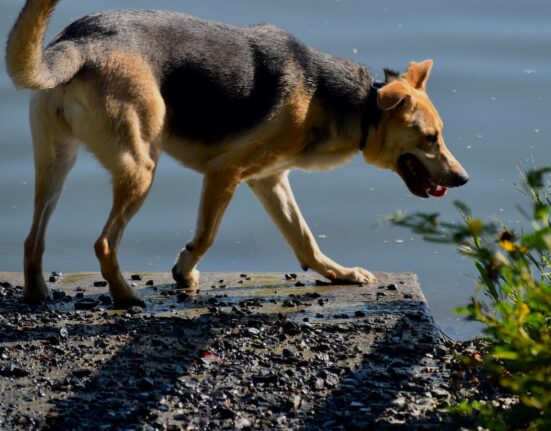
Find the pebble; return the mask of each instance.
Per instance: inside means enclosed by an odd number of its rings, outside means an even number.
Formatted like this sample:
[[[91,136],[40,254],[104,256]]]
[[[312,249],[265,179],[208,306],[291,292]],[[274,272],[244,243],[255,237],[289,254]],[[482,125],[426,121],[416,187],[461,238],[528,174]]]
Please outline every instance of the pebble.
[[[143,308],[139,306],[131,306],[128,310],[128,312],[132,315],[137,315],[143,313]]]
[[[79,301],[74,303],[74,308],[77,310],[92,310],[96,308],[99,304],[99,301],[89,298]]]
[[[103,294],[98,297],[99,302],[104,305],[111,305],[113,302],[111,297]]]
[[[30,375],[30,371],[24,368],[12,364],[9,365],[4,367],[0,369],[0,376],[7,377],[18,378],[25,377]]]

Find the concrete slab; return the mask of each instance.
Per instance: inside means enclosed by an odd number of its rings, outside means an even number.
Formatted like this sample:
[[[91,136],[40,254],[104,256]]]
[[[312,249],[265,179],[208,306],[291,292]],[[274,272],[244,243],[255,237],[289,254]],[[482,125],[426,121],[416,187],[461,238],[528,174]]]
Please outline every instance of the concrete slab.
[[[169,274],[147,273],[124,275],[146,301],[146,309],[111,310],[100,274],[66,274],[49,284],[57,290],[55,301],[37,309],[20,303],[22,276],[16,273],[0,273],[0,425],[12,429],[46,428],[55,429],[225,429],[343,429],[379,426],[410,425],[422,417],[424,427],[438,400],[425,394],[440,384],[439,368],[443,365],[432,357],[435,348],[445,349],[414,273],[377,274],[378,283],[368,286],[335,286],[309,274],[265,274],[203,273],[199,291],[177,290]],[[91,310],[75,310],[83,303],[91,305]]]
[[[428,313],[426,300],[420,288],[416,275],[411,273],[390,274],[377,272],[378,283],[368,286],[346,285],[333,285],[317,275],[305,274],[261,273],[248,274],[230,273],[201,273],[201,285],[198,290],[178,289],[169,273],[124,273],[125,277],[147,303],[146,312],[158,315],[170,314],[185,317],[197,316],[206,313],[214,306],[224,310],[247,302],[252,312],[288,314],[292,319],[338,319],[356,317],[356,313],[372,314],[410,312]],[[60,291],[66,296],[67,301],[57,301],[48,306],[52,309],[63,311],[74,310],[77,303],[91,299],[97,300],[102,295],[108,295],[108,289],[100,273],[74,273],[63,275],[47,285]],[[21,286],[23,282],[22,273],[0,273],[0,281]],[[109,309],[107,305],[98,300],[98,308]],[[45,274],[45,280],[51,279],[51,274]],[[121,311],[111,310],[116,313]]]

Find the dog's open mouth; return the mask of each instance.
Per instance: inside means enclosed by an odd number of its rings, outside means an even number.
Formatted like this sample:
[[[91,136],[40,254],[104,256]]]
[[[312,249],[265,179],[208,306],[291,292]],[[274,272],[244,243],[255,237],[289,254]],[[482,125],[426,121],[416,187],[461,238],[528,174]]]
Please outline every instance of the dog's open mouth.
[[[418,158],[412,154],[407,153],[400,156],[397,162],[398,172],[411,192],[415,195],[424,198],[428,198],[429,196],[442,197],[447,193],[447,187],[437,184],[431,177],[429,172]]]

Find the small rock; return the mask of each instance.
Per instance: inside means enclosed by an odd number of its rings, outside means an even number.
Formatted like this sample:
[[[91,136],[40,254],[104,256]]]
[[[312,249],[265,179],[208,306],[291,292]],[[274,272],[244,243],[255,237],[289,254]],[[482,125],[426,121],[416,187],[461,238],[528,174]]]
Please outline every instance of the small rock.
[[[131,275],[131,280],[135,281],[139,281],[143,280],[143,275],[139,274],[133,274],[135,275]]]
[[[284,348],[282,352],[284,357],[290,359],[296,359],[298,358],[298,354],[294,351],[290,349],[286,348]]]
[[[433,388],[430,392],[432,395],[438,398],[447,398],[450,394],[449,392],[443,389],[437,388]]]
[[[399,289],[398,288],[396,284],[392,283],[387,286],[387,290],[391,291],[395,291]]]
[[[146,282],[146,286],[153,286],[154,284],[154,280],[149,280]]]
[[[181,292],[177,294],[177,302],[182,303],[182,302],[186,302],[189,298],[189,294],[185,292]]]
[[[1,369],[0,370],[0,375],[6,377],[11,377],[16,378],[25,377],[30,375],[29,371],[23,368],[11,364]]]
[[[145,390],[149,390],[154,388],[155,387],[155,383],[153,379],[149,377],[144,377],[146,378],[141,379],[138,385],[141,389]]]
[[[108,283],[106,282],[108,281],[95,281],[93,284],[94,287],[106,287]]]
[[[137,315],[143,313],[143,308],[139,306],[131,306],[128,310],[131,315]]]
[[[284,324],[283,328],[283,332],[287,335],[298,335],[301,331],[300,325],[292,321],[288,321]]]
[[[297,305],[294,300],[285,299],[282,305],[282,307],[289,308],[293,308],[297,306]]]
[[[240,430],[242,429],[251,427],[251,421],[247,418],[243,417],[239,417],[234,420],[234,425],[235,429]]]
[[[99,301],[89,298],[88,299],[84,299],[75,303],[74,306],[76,310],[92,310],[96,308],[99,304]]]
[[[235,412],[229,408],[225,407],[222,407],[218,408],[218,413],[221,419],[225,420],[226,419],[233,419],[237,416],[236,412]]]
[[[113,302],[111,297],[103,294],[99,296],[98,300],[99,300],[101,304],[106,305],[111,305],[112,303]]]
[[[91,375],[92,374],[92,370],[83,368],[78,368],[80,369],[75,369],[72,374],[76,377],[79,378],[83,378]]]

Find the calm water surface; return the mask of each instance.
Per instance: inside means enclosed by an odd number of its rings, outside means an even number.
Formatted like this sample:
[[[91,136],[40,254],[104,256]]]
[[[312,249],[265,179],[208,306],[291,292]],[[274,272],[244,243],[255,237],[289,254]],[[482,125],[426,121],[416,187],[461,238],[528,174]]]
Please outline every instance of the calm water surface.
[[[317,49],[366,64],[381,77],[383,66],[403,70],[409,61],[433,58],[435,63],[428,90],[446,123],[446,143],[471,174],[469,185],[450,192],[445,199],[421,200],[411,196],[397,175],[365,165],[359,156],[349,165],[328,173],[292,173],[291,180],[299,203],[324,252],[344,265],[362,265],[372,270],[417,272],[438,323],[453,337],[468,337],[478,329],[461,321],[450,310],[465,303],[473,288],[473,271],[468,262],[457,257],[455,250],[428,244],[404,230],[376,224],[381,217],[397,210],[442,212],[446,217],[458,219],[451,202],[459,199],[470,203],[476,216],[497,217],[513,225],[521,221],[513,207],[522,200],[511,185],[518,180],[516,166],[551,165],[551,3],[547,0],[424,1],[306,0],[259,1],[255,0],[165,0],[161,1],[73,0],[60,2],[51,24],[48,39],[82,14],[103,9],[138,8],[170,9],[240,25],[269,22],[282,26]],[[178,251],[193,234],[201,177],[164,156],[160,164],[156,181],[146,204],[128,227],[121,251],[121,263],[126,270],[168,271]],[[1,64],[0,77],[0,271],[22,270],[22,244],[31,221],[33,193],[32,151],[27,117],[28,91],[15,92]],[[84,149],[67,182],[63,196],[49,228],[44,268],[48,271],[94,271],[98,269],[92,246],[106,218],[111,204],[109,177]],[[199,267],[205,271],[299,271],[292,253],[247,187],[241,187],[229,207],[216,242]],[[0,32],[4,39],[24,0],[3,0],[0,6]]]

